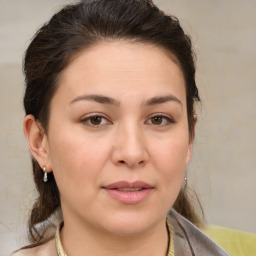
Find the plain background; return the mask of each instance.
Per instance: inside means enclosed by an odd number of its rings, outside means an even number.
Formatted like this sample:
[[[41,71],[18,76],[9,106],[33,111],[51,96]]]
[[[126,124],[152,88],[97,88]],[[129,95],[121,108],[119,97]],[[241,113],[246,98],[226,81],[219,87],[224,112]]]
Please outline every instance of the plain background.
[[[215,224],[256,233],[255,213],[256,209],[256,188],[255,184],[256,176],[255,168],[256,164],[256,99],[256,21],[255,17],[256,1],[252,0],[156,0],[155,3],[169,14],[173,14],[179,18],[186,32],[191,35],[197,56],[197,81],[203,102],[199,110],[199,118],[192,162],[188,170],[189,183],[195,187],[200,197],[205,210],[207,223]],[[22,124],[24,115],[22,107],[22,97],[24,89],[22,70],[22,61],[23,53],[36,30],[56,11],[64,4],[72,2],[65,0],[0,0],[0,249],[0,255],[6,255],[12,250],[23,244],[26,232],[25,225],[27,214],[36,196],[32,180],[30,161],[28,150],[23,134]]]

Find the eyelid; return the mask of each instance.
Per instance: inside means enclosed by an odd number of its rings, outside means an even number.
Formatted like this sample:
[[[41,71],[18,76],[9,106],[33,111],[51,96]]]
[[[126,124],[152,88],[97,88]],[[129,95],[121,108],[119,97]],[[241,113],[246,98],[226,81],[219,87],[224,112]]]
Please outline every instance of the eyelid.
[[[101,113],[97,113],[97,112],[95,113],[91,113],[86,115],[81,118],[80,122],[85,123],[91,119],[89,118],[95,117],[99,117],[107,121],[107,123],[96,125],[90,124],[88,123],[85,125],[96,128],[100,127],[104,125],[112,124],[112,123],[107,116]]]
[[[175,123],[175,122],[174,118],[169,115],[168,115],[161,113],[156,113],[151,115],[147,118],[146,123],[150,120],[155,117],[160,117],[168,121],[169,124],[173,124]],[[167,124],[162,124],[158,125],[154,125],[156,126],[162,126],[169,125]],[[151,124],[153,125],[155,124]]]

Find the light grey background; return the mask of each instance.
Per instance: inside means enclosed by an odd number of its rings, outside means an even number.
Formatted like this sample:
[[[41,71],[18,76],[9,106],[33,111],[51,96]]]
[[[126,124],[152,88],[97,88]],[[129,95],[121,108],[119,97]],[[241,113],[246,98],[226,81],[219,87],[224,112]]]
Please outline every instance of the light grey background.
[[[233,228],[252,232],[256,232],[255,212],[256,208],[256,174],[255,170],[256,162],[256,100],[256,21],[255,17],[256,1],[252,0],[243,1],[239,0],[155,0],[156,4],[169,13],[178,16],[187,33],[192,36],[198,60],[197,64],[198,68],[197,81],[203,102],[199,110],[199,119],[194,150],[194,156],[189,169],[189,182],[195,186],[203,204],[208,222]],[[72,1],[65,0],[0,0],[0,249],[0,255],[5,255],[13,249],[18,247],[24,243],[26,217],[36,195],[33,187],[29,155],[27,146],[23,136],[22,123],[24,115],[22,107],[23,79],[21,66],[23,53],[36,29],[64,4]]]

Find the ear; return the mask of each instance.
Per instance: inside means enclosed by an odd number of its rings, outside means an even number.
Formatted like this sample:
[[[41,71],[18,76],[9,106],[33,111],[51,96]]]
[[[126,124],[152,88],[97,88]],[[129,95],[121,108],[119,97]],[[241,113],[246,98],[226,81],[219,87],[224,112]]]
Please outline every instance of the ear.
[[[36,160],[42,169],[45,165],[47,173],[48,172],[50,172],[52,168],[51,167],[49,161],[49,156],[48,143],[47,136],[44,130],[39,122],[35,120],[34,116],[32,115],[27,115],[24,120],[23,126],[24,132],[30,151],[32,155]]]
[[[191,129],[191,133],[189,135],[189,144],[187,156],[186,161],[186,165],[188,165],[192,157],[193,145],[195,134],[195,128],[197,121],[197,115],[193,115],[192,125]]]

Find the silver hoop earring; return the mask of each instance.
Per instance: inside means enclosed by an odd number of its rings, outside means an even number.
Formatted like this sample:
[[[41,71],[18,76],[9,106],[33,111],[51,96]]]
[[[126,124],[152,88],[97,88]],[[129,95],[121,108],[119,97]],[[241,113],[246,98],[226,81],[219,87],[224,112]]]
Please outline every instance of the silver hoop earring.
[[[46,169],[46,166],[44,166],[43,169],[44,174],[43,181],[46,183],[48,180]]]

